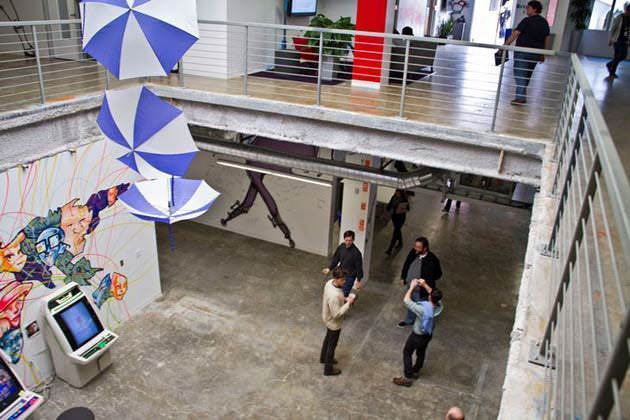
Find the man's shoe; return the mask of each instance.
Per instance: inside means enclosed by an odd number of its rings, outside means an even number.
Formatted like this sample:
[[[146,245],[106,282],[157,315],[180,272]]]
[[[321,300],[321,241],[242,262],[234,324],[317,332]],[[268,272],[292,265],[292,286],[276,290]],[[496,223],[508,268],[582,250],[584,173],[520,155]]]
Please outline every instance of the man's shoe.
[[[420,376],[419,372],[413,372],[412,375],[411,375],[414,380],[416,380],[420,378]]]
[[[397,326],[400,328],[404,328],[410,324],[406,323],[408,322],[402,321],[397,324]]]
[[[409,379],[402,377],[396,377],[394,378],[393,379],[393,383],[400,386],[410,387],[413,383],[413,381]]]
[[[333,369],[332,371],[328,372],[324,372],[324,376],[333,376],[340,375],[342,373],[340,369]]]
[[[527,103],[526,100],[520,99],[515,99],[511,101],[511,103],[512,105],[521,106],[526,104]]]
[[[338,364],[338,361],[335,359],[333,359],[333,365]],[[320,360],[320,363],[323,364],[326,362]]]

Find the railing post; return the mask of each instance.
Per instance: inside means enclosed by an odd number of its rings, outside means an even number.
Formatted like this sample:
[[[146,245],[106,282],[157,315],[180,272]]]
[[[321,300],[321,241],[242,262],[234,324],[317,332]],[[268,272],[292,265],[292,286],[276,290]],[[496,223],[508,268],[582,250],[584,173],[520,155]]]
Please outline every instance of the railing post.
[[[406,85],[408,74],[409,53],[410,47],[410,41],[411,40],[407,39],[405,49],[405,56],[403,74],[401,93],[399,117],[404,118],[405,105],[406,93]]]
[[[36,63],[39,85],[41,103],[45,104],[46,100],[44,80],[44,77],[41,64],[40,52],[39,49],[37,33],[36,26],[34,25],[31,27],[32,31],[35,54]]]
[[[497,89],[495,99],[493,114],[492,120],[491,131],[495,131],[498,109],[500,98],[504,68],[505,63],[507,54],[507,49],[502,50],[500,70]]]
[[[248,96],[248,48],[249,30],[249,26],[245,26],[243,56],[243,95]]]
[[[106,90],[109,90],[110,88],[110,81],[109,72],[106,67],[105,69],[104,67],[105,75],[105,86]]]
[[[184,70],[183,59],[180,59],[178,62],[178,83],[180,87],[185,87],[185,79]]]
[[[320,32],[319,43],[319,51],[318,64],[317,87],[317,97],[316,102],[317,106],[321,106],[321,86],[322,80],[323,58],[323,32]]]

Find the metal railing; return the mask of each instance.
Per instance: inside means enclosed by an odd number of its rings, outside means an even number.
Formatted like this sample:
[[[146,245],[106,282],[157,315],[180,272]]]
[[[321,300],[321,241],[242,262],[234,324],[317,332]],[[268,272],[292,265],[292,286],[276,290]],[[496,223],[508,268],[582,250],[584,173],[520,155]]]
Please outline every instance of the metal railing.
[[[551,237],[546,251],[552,259],[549,286],[549,316],[543,338],[538,345],[532,362],[546,366],[546,418],[575,419],[623,418],[629,408],[621,403],[628,400],[629,387],[622,385],[628,371],[630,338],[630,309],[628,298],[630,281],[630,184],[577,55],[572,55],[568,89],[565,95],[556,139],[558,143],[556,172],[553,189],[559,200]]]
[[[494,131],[523,137],[551,139],[555,130],[566,84],[567,62],[550,51],[490,45],[451,40],[281,25],[200,21],[200,39],[184,57],[178,80],[152,78],[152,82],[173,84],[193,88],[302,104],[328,107],[391,117],[397,117],[480,131]],[[87,92],[97,92],[115,81],[93,59],[81,52],[80,20],[35,22],[0,22],[0,111],[18,109],[30,104],[54,101]],[[528,82],[526,106],[511,106],[515,88]],[[517,72],[544,55],[547,59],[543,65],[538,65],[531,80]],[[536,54],[534,59],[509,59],[514,52]],[[329,37],[347,36],[348,45],[329,43]],[[28,45],[13,30],[17,25],[25,29]],[[301,52],[296,50],[295,40],[307,43]],[[495,66],[495,53],[498,49],[501,61]],[[376,90],[365,89],[365,85],[380,86]]]

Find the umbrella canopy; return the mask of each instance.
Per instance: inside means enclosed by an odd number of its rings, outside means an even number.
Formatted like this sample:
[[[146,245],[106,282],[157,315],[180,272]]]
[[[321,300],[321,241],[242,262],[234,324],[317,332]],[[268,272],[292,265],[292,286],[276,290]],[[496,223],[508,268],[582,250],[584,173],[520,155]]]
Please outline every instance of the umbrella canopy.
[[[199,38],[197,19],[196,0],[84,0],[80,3],[83,31],[83,49],[104,66],[119,79],[124,79],[147,76],[165,76],[171,71],[177,62]]]
[[[171,224],[180,221],[196,218],[208,210],[220,194],[209,186],[205,181],[176,178],[168,179],[164,178],[155,180],[143,181],[137,183],[118,198],[136,217],[146,220]]]
[[[97,121],[102,131],[114,144],[114,155],[122,162],[148,179],[175,176],[179,177],[184,176],[198,150],[192,138],[185,118],[182,111],[162,100],[145,87],[138,86],[118,91],[107,91]]]

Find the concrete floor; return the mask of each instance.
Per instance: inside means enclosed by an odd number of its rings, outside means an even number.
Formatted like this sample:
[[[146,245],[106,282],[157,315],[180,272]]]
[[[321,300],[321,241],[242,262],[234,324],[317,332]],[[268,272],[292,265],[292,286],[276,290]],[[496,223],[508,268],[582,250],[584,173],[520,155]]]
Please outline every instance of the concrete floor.
[[[604,64],[610,60],[604,58],[582,57],[582,62],[596,98],[600,101],[601,109],[625,168],[626,175],[630,176],[630,141],[628,141],[628,132],[630,128],[630,121],[627,117],[630,104],[630,62],[626,61],[620,64],[617,71],[618,78],[613,80],[607,78],[608,72]]]
[[[254,418],[363,418],[438,419],[453,403],[462,406],[472,420],[497,418],[519,281],[522,272],[530,212],[482,203],[464,203],[460,213],[440,214],[439,195],[422,191],[412,200],[413,211],[404,230],[408,246],[413,235],[424,234],[433,240],[433,249],[442,260],[445,275],[440,285],[445,294],[445,311],[439,320],[421,379],[410,388],[398,388],[390,380],[402,372],[401,350],[409,330],[395,327],[403,315],[398,274],[406,251],[387,259],[383,252],[392,230],[390,225],[377,232],[372,277],[344,325],[337,354],[343,374],[338,377],[323,377],[318,355],[324,332],[321,317],[322,276],[318,274],[326,258],[239,236],[194,223],[176,224],[177,250],[169,252],[164,225],[158,228],[164,297],[120,328],[121,339],[113,352],[114,366],[82,390],[75,390],[58,380],[53,383],[49,400],[41,409],[39,418],[52,419],[70,406],[89,406],[99,418],[149,419]]]

